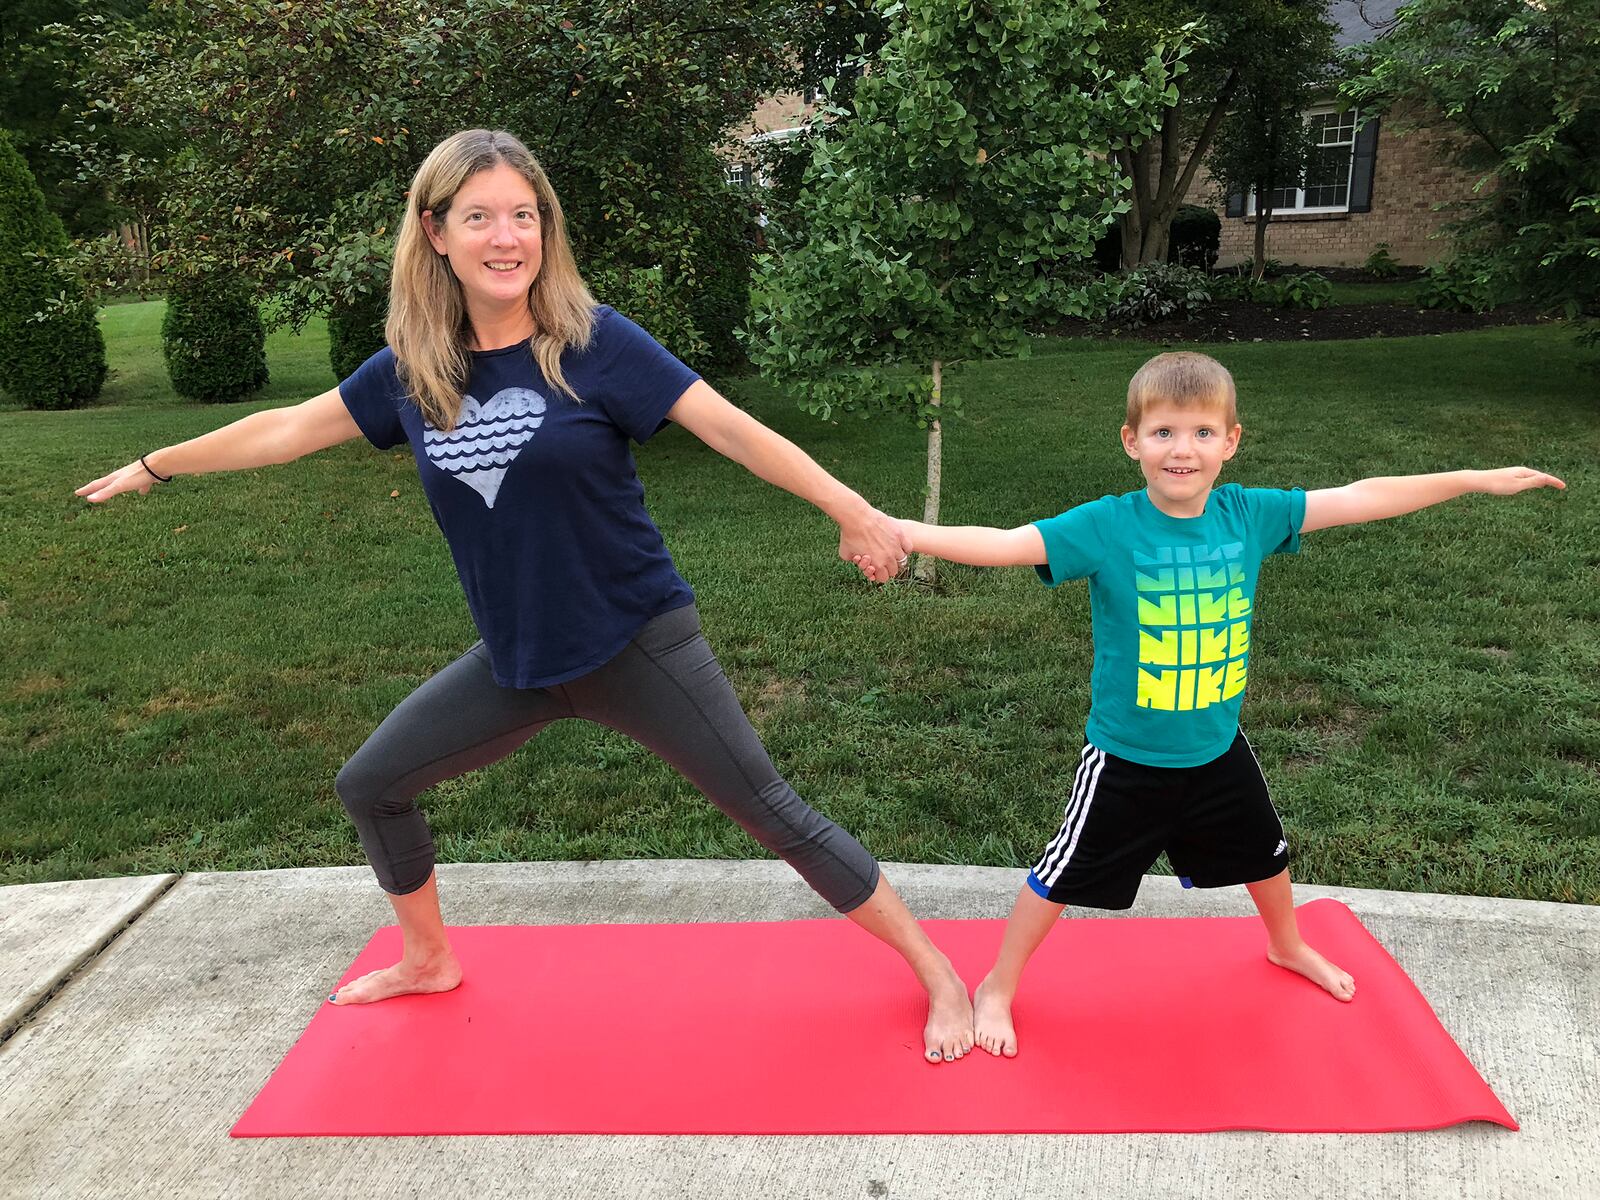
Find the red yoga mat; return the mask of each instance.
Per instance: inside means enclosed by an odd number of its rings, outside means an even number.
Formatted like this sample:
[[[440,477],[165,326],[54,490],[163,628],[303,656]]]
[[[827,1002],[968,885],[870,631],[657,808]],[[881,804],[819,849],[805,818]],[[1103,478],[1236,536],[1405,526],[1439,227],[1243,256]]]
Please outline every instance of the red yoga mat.
[[[949,1065],[921,1059],[923,999],[914,979],[893,953],[843,920],[774,923],[453,928],[450,932],[467,977],[454,993],[349,1007],[325,1005],[233,1130],[234,1136],[562,1133],[701,1134],[1189,1132],[1241,1129],[1294,1132],[1363,1132],[1433,1129],[1473,1119],[1518,1126],[1441,1025],[1419,990],[1343,904],[1319,899],[1298,910],[1306,939],[1357,977],[1358,995],[1348,1006],[1264,959],[1264,935],[1257,918],[1075,919],[1062,922],[1032,960],[1015,1007],[1021,1053],[1013,1060],[978,1052]],[[982,978],[1000,942],[999,921],[934,921],[925,927],[969,982]],[[394,927],[379,931],[349,970],[347,980],[396,960],[400,940]]]

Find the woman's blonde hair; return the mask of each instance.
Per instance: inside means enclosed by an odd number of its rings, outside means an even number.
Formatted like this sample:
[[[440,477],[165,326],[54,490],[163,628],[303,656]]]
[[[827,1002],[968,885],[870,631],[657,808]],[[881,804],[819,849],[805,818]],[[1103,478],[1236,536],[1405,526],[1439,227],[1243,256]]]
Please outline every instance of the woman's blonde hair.
[[[585,347],[592,337],[595,303],[574,263],[559,202],[540,164],[517,138],[503,131],[474,129],[458,132],[439,143],[420,166],[412,182],[394,256],[386,334],[404,386],[431,425],[446,432],[456,426],[470,369],[470,327],[463,291],[445,256],[436,252],[427,237],[422,213],[431,211],[436,223],[443,220],[458,190],[476,173],[506,163],[525,178],[537,196],[543,263],[527,294],[535,329],[531,348],[543,377],[561,391],[577,400],[559,365],[563,351]]]
[[[1225,425],[1230,428],[1238,423],[1236,389],[1232,375],[1216,360],[1199,352],[1179,351],[1160,354],[1148,360],[1131,379],[1127,395],[1126,425],[1137,432],[1145,411],[1154,404],[1171,404],[1183,409],[1196,408],[1215,408],[1221,412]]]

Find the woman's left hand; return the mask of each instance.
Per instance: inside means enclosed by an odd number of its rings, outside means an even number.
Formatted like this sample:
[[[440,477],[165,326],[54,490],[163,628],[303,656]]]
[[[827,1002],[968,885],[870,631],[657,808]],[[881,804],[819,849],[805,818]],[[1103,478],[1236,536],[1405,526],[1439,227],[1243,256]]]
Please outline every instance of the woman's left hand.
[[[841,522],[839,552],[841,560],[854,563],[872,582],[885,583],[896,576],[906,564],[910,546],[896,521],[877,509],[869,509],[861,517]]]

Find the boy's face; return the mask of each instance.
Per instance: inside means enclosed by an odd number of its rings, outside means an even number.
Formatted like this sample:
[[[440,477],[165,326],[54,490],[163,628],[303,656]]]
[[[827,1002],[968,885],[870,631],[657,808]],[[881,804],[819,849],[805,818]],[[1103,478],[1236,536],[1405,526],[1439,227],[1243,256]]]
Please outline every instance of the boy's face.
[[[1157,403],[1147,408],[1136,431],[1125,424],[1120,432],[1125,450],[1139,464],[1146,479],[1151,500],[1168,515],[1187,517],[1202,515],[1210,491],[1218,477],[1223,463],[1235,455],[1242,431],[1241,425],[1226,426],[1226,412],[1220,408],[1181,408],[1175,405]]]

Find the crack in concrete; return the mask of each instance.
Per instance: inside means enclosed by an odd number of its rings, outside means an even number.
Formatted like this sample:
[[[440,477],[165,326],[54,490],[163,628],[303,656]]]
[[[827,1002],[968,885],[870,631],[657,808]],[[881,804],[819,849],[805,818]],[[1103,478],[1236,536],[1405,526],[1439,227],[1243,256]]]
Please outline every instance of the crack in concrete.
[[[58,979],[46,989],[42,996],[7,1025],[0,1026],[0,1054],[13,1038],[34,1022],[47,1006],[75,980],[83,974],[134,924],[185,878],[187,873],[178,873],[153,893],[124,920],[60,974]]]

